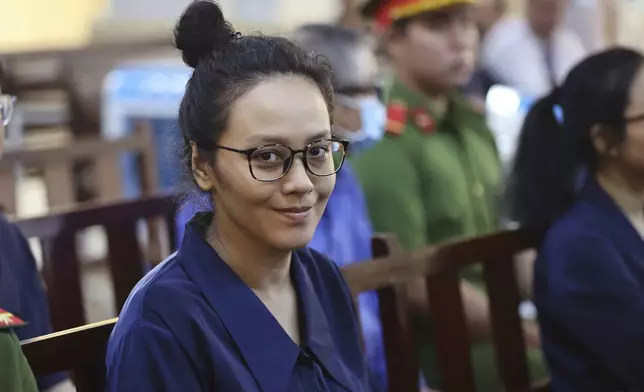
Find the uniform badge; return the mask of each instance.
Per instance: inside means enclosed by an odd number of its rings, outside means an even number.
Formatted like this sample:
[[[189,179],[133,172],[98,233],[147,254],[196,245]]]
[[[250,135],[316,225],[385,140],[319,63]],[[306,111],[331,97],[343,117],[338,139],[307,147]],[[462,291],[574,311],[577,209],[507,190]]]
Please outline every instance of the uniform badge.
[[[407,107],[405,103],[401,101],[391,101],[387,107],[387,120],[386,133],[393,136],[397,136],[401,134],[404,130],[407,116]]]
[[[5,329],[21,327],[27,324],[22,320],[10,313],[0,308],[0,330]]]
[[[419,109],[414,112],[414,122],[419,129],[424,133],[429,134],[434,132],[436,128],[436,123],[434,119],[428,114],[427,114],[425,110]]]

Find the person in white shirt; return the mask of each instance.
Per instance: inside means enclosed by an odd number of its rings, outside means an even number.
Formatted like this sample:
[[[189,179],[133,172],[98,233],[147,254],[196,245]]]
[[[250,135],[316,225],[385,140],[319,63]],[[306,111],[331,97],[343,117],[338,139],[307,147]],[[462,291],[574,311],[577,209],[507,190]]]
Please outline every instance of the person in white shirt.
[[[490,30],[482,42],[480,56],[481,65],[499,83],[514,88],[523,96],[538,97],[546,94],[554,87],[560,84],[573,66],[586,56],[587,52],[577,35],[563,24],[565,10],[568,4],[568,0],[527,0],[525,16],[521,18],[506,18],[496,23]]]

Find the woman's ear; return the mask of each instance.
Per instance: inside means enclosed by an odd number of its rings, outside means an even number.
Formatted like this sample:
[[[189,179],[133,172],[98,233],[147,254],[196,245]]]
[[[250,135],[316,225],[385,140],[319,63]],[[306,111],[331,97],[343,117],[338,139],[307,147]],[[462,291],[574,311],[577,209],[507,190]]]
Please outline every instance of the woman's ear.
[[[609,130],[604,126],[600,124],[596,124],[591,127],[590,135],[593,146],[599,157],[600,156],[609,156],[614,157],[618,155],[617,145],[618,147],[618,141],[614,133]]]
[[[211,192],[214,187],[214,172],[212,169],[211,163],[200,154],[196,143],[192,142],[191,144],[192,150],[191,158],[192,164],[191,163],[193,178],[201,190],[207,192]]]

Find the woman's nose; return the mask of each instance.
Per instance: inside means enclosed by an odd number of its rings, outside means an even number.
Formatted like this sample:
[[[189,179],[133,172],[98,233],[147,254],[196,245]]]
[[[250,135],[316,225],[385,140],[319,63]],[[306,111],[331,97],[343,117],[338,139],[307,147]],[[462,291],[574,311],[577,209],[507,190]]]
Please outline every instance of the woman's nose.
[[[313,183],[302,159],[296,156],[289,171],[284,178],[284,193],[309,193],[313,188]]]

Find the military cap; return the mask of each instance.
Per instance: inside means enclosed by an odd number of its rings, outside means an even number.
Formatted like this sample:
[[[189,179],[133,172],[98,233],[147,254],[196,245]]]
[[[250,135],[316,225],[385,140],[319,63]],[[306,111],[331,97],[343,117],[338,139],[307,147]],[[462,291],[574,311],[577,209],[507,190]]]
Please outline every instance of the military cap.
[[[363,16],[374,20],[378,28],[385,29],[389,27],[394,21],[401,19],[409,18],[426,12],[439,10],[446,7],[459,4],[475,4],[479,0],[368,0],[362,10]]]

